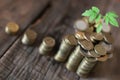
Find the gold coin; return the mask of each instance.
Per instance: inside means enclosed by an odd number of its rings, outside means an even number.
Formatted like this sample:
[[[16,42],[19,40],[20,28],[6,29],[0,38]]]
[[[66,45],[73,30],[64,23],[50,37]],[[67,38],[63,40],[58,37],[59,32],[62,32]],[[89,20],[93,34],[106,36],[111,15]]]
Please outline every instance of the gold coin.
[[[112,45],[110,44],[108,44],[104,42],[100,42],[101,45],[105,48],[107,52],[111,52],[113,49]]]
[[[14,22],[10,22],[8,23],[7,24],[5,30],[6,33],[11,34],[15,34],[19,31],[19,27],[18,24],[17,24]]]
[[[22,39],[22,43],[28,45],[30,45],[34,43],[37,37],[37,33],[34,31],[30,29],[28,29],[24,34],[23,38]]]
[[[74,35],[69,35],[65,36],[65,39],[64,39],[66,43],[68,43],[70,45],[77,45],[77,41]]]
[[[97,54],[101,55],[105,55],[107,52],[103,46],[99,44],[98,44],[96,45],[95,45],[94,49]]]
[[[75,33],[75,36],[76,38],[82,40],[80,39],[85,39],[85,35],[84,32],[78,31]]]
[[[25,33],[25,34],[29,40],[33,40],[36,39],[37,33],[34,31],[30,29],[28,29]]]
[[[104,33],[104,38],[105,42],[109,43],[110,44],[114,43],[113,42],[113,37],[109,34],[111,33]]]
[[[45,37],[43,40],[43,44],[47,46],[47,47],[51,47],[55,46],[55,40],[51,37]]]
[[[103,34],[101,33],[94,33],[90,35],[90,39],[94,42],[94,40],[101,41],[103,38]]]
[[[99,61],[104,61],[108,60],[108,55],[106,53],[106,55],[99,57],[96,58],[98,62]]]
[[[92,57],[100,57],[100,55],[98,54],[93,50],[89,51],[88,50],[88,54]]]
[[[92,33],[90,32],[85,32],[84,34],[84,38],[87,40],[91,41],[90,36]]]
[[[94,47],[92,42],[87,40],[79,40],[79,42],[78,42],[81,46],[83,49],[88,50],[92,50],[93,48]]]

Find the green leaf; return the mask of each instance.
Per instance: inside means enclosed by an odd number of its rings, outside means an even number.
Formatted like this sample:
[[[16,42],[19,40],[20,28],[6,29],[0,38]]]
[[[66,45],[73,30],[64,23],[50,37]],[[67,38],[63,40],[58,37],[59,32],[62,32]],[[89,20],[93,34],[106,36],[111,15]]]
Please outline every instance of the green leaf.
[[[102,28],[102,24],[101,23],[97,26],[96,31],[97,33],[101,32]]]
[[[100,11],[97,7],[93,6],[92,9],[92,10],[98,14]]]
[[[103,15],[99,14],[98,15],[95,20],[95,21],[97,24],[100,20],[102,16]]]
[[[108,13],[106,13],[106,15],[104,17],[106,23],[108,24],[109,23],[114,26],[116,27],[120,26],[119,25],[116,19],[114,18],[118,17],[114,15],[114,17],[112,13],[112,16],[110,12]]]
[[[114,26],[117,27],[119,27],[119,25],[116,19],[111,17],[109,23]]]
[[[91,22],[95,20],[97,16],[97,14],[93,13],[95,14],[92,14],[89,18],[90,23]]]
[[[83,14],[82,12],[82,16],[89,16],[93,13],[92,12],[91,10],[86,10]]]
[[[108,12],[107,14],[112,17],[113,17],[117,18],[118,16],[116,13],[112,12]]]
[[[104,18],[106,24],[108,25],[109,21],[109,19],[106,15]]]

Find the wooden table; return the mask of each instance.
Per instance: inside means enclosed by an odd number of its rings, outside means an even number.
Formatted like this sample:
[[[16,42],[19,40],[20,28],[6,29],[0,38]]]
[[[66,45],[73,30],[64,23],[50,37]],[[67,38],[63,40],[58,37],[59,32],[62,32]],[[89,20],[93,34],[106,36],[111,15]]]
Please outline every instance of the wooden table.
[[[114,58],[105,62],[102,62],[98,64],[92,72],[91,72],[89,77],[85,79],[78,77],[76,73],[70,72],[65,68],[64,63],[57,63],[50,57],[41,56],[38,52],[38,48],[43,38],[44,37],[49,35],[54,37],[56,39],[57,43],[56,49],[52,52],[55,53],[57,51],[63,35],[74,32],[73,31],[73,24],[75,20],[81,18],[81,13],[90,8],[94,5],[100,8],[102,14],[106,13],[108,11],[115,11],[119,16],[120,14],[120,0],[0,0],[0,80],[120,80],[120,59],[119,61],[120,55],[119,51],[120,47],[120,29],[118,28],[113,28],[112,30],[112,34],[115,40],[114,45]],[[23,34],[28,28],[30,28],[34,30],[38,33],[38,37],[34,45],[32,46],[26,46],[22,44],[21,43],[21,38]],[[4,31],[5,27],[5,25],[10,21],[14,21],[19,24],[21,29],[18,35],[14,36],[7,35]],[[119,21],[120,23],[120,19],[119,17]]]

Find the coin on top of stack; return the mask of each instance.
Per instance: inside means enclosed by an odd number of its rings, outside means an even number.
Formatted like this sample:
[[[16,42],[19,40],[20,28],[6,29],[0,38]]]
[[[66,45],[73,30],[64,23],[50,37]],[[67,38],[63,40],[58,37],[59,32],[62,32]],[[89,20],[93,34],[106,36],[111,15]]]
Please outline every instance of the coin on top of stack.
[[[86,50],[92,50],[93,48],[94,47],[92,42],[87,40],[79,40],[78,42],[83,49]]]
[[[50,51],[54,48],[55,44],[55,39],[51,37],[45,37],[42,42],[39,48],[39,53],[43,55],[45,55],[49,54]]]
[[[72,34],[68,35],[66,35],[63,39],[60,46],[58,51],[56,55],[54,57],[55,60],[61,62],[67,61],[66,60],[68,57],[70,53],[70,52],[72,49],[73,48],[77,45],[77,41],[74,35]]]
[[[32,45],[35,41],[37,37],[37,33],[34,31],[30,29],[28,29],[24,34],[22,38],[22,43],[26,45]]]
[[[5,32],[8,34],[14,35],[15,34],[19,31],[19,25],[17,23],[13,22],[9,22],[9,24],[8,22],[5,28]]]
[[[91,34],[90,37],[91,41],[94,43],[99,42],[97,41],[102,41],[103,39],[103,34],[101,33],[97,33],[95,32]]]

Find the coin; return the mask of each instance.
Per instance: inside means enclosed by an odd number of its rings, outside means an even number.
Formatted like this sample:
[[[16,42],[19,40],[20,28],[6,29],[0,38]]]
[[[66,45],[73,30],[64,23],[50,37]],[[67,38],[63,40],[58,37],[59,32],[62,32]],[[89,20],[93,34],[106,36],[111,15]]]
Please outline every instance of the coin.
[[[108,60],[108,55],[106,53],[106,55],[99,57],[95,58],[99,61],[102,61],[103,62]]]
[[[89,51],[88,50],[88,54],[92,57],[100,57],[100,55],[98,54],[93,50]]]
[[[91,41],[96,42],[94,41],[99,41],[103,40],[103,34],[101,33],[92,33],[90,36]]]
[[[88,50],[84,50],[80,45],[80,53],[85,57],[92,57],[88,54]]]
[[[92,33],[90,32],[85,32],[84,34],[84,38],[89,41],[91,41],[90,36]]]
[[[106,50],[102,45],[98,44],[96,45],[95,45],[94,49],[97,54],[102,55],[104,55],[108,52]]]
[[[106,33],[110,33],[111,32],[111,28],[109,24],[106,24],[105,22],[101,24],[104,25],[102,27],[102,31]]]
[[[113,36],[112,38],[111,34],[107,33],[104,33],[104,38],[105,42],[109,43],[110,44],[114,43],[113,42]]]
[[[88,23],[87,23],[83,20],[77,20],[74,25],[74,28],[78,31],[85,31],[88,27],[89,26]]]
[[[49,54],[49,53],[53,48],[55,45],[55,39],[51,37],[45,37],[42,42],[39,48],[40,55],[41,54],[45,55]]]
[[[104,42],[100,42],[101,45],[105,48],[107,52],[109,52],[113,50],[113,48],[111,44],[108,44]]]
[[[88,50],[92,50],[93,48],[94,47],[92,42],[87,40],[79,40],[79,42],[78,42],[81,46],[83,49]]]
[[[65,36],[65,39],[64,39],[66,43],[68,43],[70,45],[77,45],[77,41],[74,35],[69,35]]]
[[[85,35],[84,32],[78,31],[75,33],[75,37],[80,40],[81,40],[85,39]]]
[[[7,23],[7,24],[5,28],[5,32],[9,34],[16,34],[19,30],[19,25],[14,22],[11,22]]]
[[[28,29],[24,34],[22,39],[22,43],[26,45],[30,45],[34,43],[37,37],[37,33],[34,31],[30,29]]]
[[[43,40],[43,44],[47,47],[49,48],[50,46],[50,48],[55,46],[55,39],[51,37],[45,37]]]

